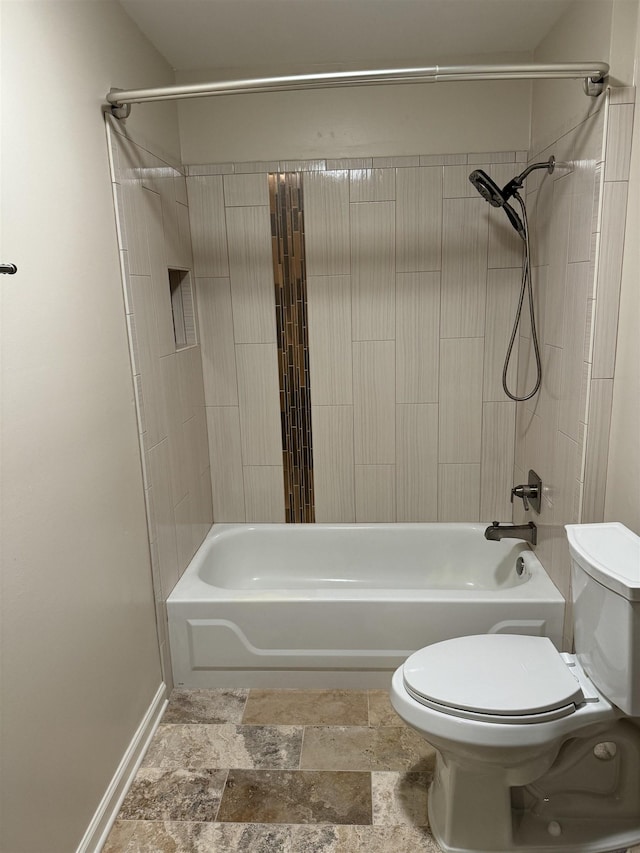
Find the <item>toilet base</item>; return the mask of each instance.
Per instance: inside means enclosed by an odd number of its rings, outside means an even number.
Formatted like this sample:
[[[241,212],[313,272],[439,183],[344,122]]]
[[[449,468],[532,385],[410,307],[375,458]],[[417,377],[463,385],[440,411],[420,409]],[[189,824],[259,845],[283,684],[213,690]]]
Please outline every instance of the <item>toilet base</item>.
[[[640,842],[640,779],[637,769],[640,764],[640,731],[636,721],[620,720],[609,728],[567,740],[560,750],[550,749],[538,762],[510,770],[480,763],[460,762],[457,757],[438,752],[436,770],[429,795],[429,820],[432,832],[444,853],[552,853],[601,853],[630,847]]]

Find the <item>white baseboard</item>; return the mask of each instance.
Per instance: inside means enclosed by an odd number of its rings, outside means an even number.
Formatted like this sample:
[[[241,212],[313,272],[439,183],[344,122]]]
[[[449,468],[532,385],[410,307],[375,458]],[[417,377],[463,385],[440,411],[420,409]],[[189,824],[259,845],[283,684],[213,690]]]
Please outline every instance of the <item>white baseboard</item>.
[[[130,786],[141,763],[150,741],[153,736],[167,704],[166,693],[166,685],[162,683],[143,718],[122,759],[111,782],[108,787],[81,842],[75,853],[99,853],[104,844]]]

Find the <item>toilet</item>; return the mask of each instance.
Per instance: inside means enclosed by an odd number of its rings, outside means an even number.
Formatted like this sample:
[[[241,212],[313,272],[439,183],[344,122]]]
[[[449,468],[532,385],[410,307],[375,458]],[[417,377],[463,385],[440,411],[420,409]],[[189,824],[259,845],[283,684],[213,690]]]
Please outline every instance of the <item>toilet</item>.
[[[620,523],[566,525],[571,562],[575,654],[560,653],[547,637],[498,634],[460,637],[431,645],[412,654],[392,677],[391,702],[401,718],[429,741],[436,751],[436,767],[429,794],[429,824],[444,853],[540,853],[553,850],[565,853],[603,853],[640,844],[640,538]]]

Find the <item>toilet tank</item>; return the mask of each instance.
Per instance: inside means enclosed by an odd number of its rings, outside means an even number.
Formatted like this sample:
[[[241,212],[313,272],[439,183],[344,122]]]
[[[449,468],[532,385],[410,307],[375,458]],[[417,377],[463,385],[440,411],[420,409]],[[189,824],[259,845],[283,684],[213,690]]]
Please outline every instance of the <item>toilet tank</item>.
[[[576,654],[583,668],[601,692],[627,715],[640,717],[640,538],[621,523],[566,525],[571,561],[573,614]]]

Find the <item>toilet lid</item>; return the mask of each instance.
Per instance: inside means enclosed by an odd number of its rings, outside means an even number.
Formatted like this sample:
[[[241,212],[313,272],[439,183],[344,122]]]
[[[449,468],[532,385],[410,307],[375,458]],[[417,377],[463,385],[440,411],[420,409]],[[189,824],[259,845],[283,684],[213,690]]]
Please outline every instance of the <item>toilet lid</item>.
[[[463,637],[437,643],[417,651],[408,658],[403,667],[404,683],[409,693],[419,701],[455,715],[472,717],[487,715],[494,721],[503,717],[527,717],[538,714],[550,719],[570,713],[585,699],[579,683],[548,638],[505,634]]]

